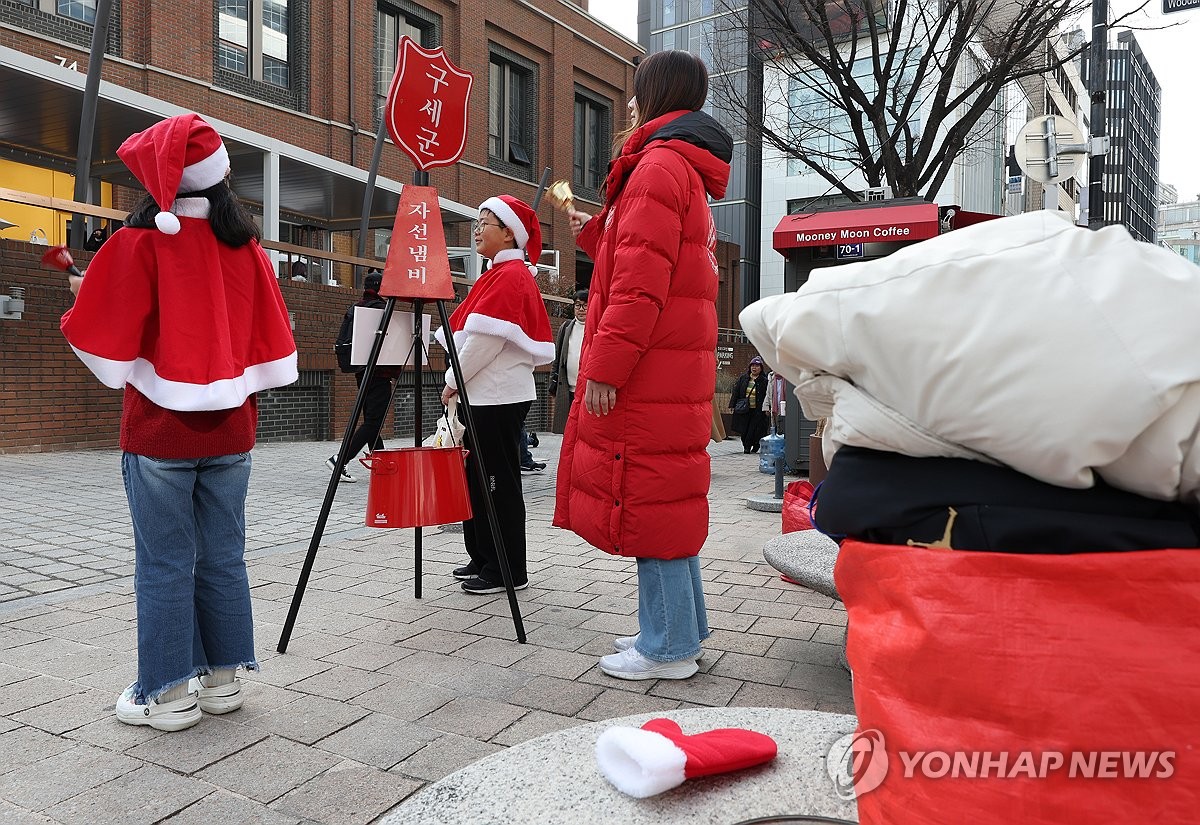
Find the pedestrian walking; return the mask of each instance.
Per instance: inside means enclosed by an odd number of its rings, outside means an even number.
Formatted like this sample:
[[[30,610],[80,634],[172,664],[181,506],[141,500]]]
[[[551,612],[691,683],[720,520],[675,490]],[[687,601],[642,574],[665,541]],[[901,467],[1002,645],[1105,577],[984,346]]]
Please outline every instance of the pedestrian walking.
[[[600,658],[602,672],[622,679],[684,679],[696,673],[701,641],[709,635],[697,555],[708,533],[709,442],[715,374],[717,270],[714,254],[716,232],[707,197],[721,198],[728,180],[733,141],[724,128],[702,110],[708,91],[708,73],[701,59],[684,51],[664,51],[647,56],[635,70],[630,127],[605,181],[605,206],[597,217],[570,209],[570,224],[579,245],[595,261],[578,379],[584,402],[571,406],[559,464],[554,525],[572,530],[602,551],[637,558],[639,634],[614,640],[615,653]]]
[[[372,450],[384,449],[385,445],[380,435],[394,392],[394,383],[402,371],[400,366],[376,364],[364,395],[362,410],[362,420],[352,434],[347,453],[349,461],[365,448]],[[355,306],[382,310],[386,305],[379,293],[382,282],[382,273],[378,270],[371,270],[365,275],[363,297],[347,309],[335,340],[335,350],[338,354],[340,369],[354,373],[356,384],[361,391],[365,367],[351,365],[349,353],[352,342]],[[330,470],[339,469],[341,483],[356,483],[357,479],[343,466],[337,467],[338,454],[334,454],[324,462]]]
[[[767,397],[768,381],[764,369],[764,363],[762,357],[754,356],[750,361],[746,371],[739,376],[730,395],[729,406],[732,412],[732,430],[740,434],[745,454],[758,453],[760,440],[768,434],[770,422],[768,416],[763,410]]]
[[[98,250],[83,278],[71,278],[76,301],[62,318],[62,331],[81,360],[107,386],[124,390],[120,437],[123,475],[134,531],[138,661],[137,678],[118,698],[115,709],[119,721],[173,732],[198,723],[203,712],[224,713],[240,708],[243,698],[236,668],[256,669],[250,595],[245,563],[245,505],[257,419],[255,392],[292,383],[297,377],[296,353],[287,312],[269,259],[259,243],[259,229],[228,185],[229,156],[218,134],[196,114],[171,117],[127,139],[118,150],[119,157],[149,192],[118,231]]]

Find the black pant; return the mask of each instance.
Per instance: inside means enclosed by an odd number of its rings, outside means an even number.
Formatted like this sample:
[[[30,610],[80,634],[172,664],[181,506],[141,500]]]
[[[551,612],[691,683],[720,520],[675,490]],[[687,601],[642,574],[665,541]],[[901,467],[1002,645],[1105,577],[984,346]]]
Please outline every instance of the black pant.
[[[388,411],[393,391],[392,379],[373,377],[363,398],[362,422],[356,429],[351,438],[347,460],[351,459],[370,443],[372,450],[384,449],[384,444],[379,434]],[[361,387],[363,373],[355,373],[356,383]]]
[[[463,523],[464,541],[468,554],[484,580],[496,584],[503,582],[498,563],[498,556],[486,509],[486,492],[479,485],[474,464],[482,458],[487,474],[502,539],[514,584],[527,582],[525,521],[526,515],[520,467],[520,436],[524,420],[532,402],[527,401],[508,405],[472,406],[471,411],[479,443],[473,443],[469,434],[464,436],[464,443],[469,452],[467,472],[469,493],[473,517]]]

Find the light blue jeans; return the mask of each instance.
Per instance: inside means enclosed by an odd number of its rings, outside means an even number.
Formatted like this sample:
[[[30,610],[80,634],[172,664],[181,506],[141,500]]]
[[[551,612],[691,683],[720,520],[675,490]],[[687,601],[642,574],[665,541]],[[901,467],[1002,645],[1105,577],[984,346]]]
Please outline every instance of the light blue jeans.
[[[251,468],[249,453],[194,459],[157,459],[126,452],[121,463],[134,532],[138,652],[138,678],[135,688],[135,702],[144,703],[175,686],[216,669],[243,667],[256,670],[249,585],[244,557],[245,539],[244,507]]]
[[[669,662],[696,657],[701,651],[700,642],[709,636],[698,556],[667,560],[648,558],[637,558],[639,601],[639,636],[635,646],[640,654],[654,661]]]

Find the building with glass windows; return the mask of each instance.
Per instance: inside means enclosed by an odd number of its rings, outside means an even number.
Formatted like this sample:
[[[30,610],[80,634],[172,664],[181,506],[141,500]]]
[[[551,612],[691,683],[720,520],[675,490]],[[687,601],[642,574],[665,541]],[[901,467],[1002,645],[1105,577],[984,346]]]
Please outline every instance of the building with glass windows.
[[[1109,47],[1107,57],[1106,113],[1110,150],[1104,159],[1103,186],[1104,195],[1103,212],[1105,224],[1123,224],[1136,239],[1154,244],[1158,217],[1161,114],[1161,88],[1133,32],[1126,30],[1118,34],[1115,47]],[[1084,61],[1084,76],[1090,87],[1089,64]]]
[[[730,180],[725,197],[711,204],[719,239],[737,244],[740,248],[739,285],[740,307],[760,298],[762,155],[758,140],[746,131],[744,115],[731,112],[729,107],[761,107],[761,66],[748,44],[745,19],[748,8],[748,0],[639,0],[639,40],[649,53],[676,49],[689,51],[701,57],[710,70],[710,93],[705,109],[728,129],[734,138]]]
[[[460,164],[430,171],[430,183],[448,200],[464,208],[449,208],[448,240],[452,247],[469,245],[465,217],[488,195],[507,192],[532,202],[543,172],[573,181],[581,208],[599,209],[600,190],[610,153],[614,112],[623,115],[640,46],[588,15],[586,1],[453,0],[183,0],[168,4],[113,0],[98,105],[91,202],[118,209],[127,208],[136,195],[114,151],[124,137],[171,113],[193,109],[214,122],[230,144],[236,189],[258,214],[268,239],[328,251],[354,251],[366,179],[402,35],[425,47],[443,46],[451,60],[474,75],[466,150]],[[71,198],[82,92],[97,0],[4,0],[0,5],[0,89],[0,179],[33,194]],[[386,249],[401,184],[413,178],[413,163],[388,140],[383,148],[371,211],[367,254],[381,256]],[[591,263],[577,256],[565,217],[547,207],[540,210],[545,238],[544,270],[562,275],[570,290],[577,276],[586,283]],[[66,220],[30,205],[0,204],[0,217],[13,224],[0,237],[26,238],[39,229],[51,243],[66,241]],[[336,267],[324,276],[350,286],[356,273]],[[467,275],[470,265],[460,260],[455,266]]]
[[[1196,199],[1189,202],[1173,203],[1159,207],[1157,231],[1158,243],[1184,257],[1195,264],[1200,265],[1200,194]]]

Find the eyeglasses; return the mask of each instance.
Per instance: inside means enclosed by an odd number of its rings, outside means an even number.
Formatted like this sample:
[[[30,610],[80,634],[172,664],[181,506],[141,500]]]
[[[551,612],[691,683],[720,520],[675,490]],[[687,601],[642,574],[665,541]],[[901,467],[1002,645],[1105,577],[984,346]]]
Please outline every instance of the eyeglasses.
[[[485,221],[481,219],[474,219],[471,224],[473,233],[477,233],[483,231],[483,227],[490,226],[502,227],[503,225],[499,223],[493,223]]]

